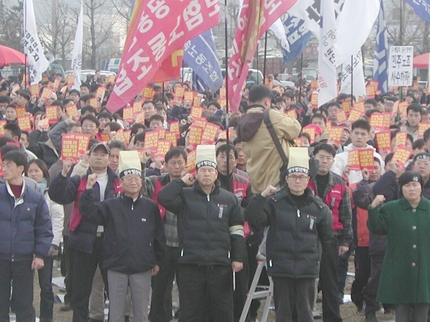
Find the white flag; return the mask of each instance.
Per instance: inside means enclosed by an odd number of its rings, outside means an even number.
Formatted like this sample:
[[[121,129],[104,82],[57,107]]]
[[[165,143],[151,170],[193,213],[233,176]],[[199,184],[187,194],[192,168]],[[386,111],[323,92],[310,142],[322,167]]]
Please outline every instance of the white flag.
[[[308,30],[312,32],[315,37],[319,40],[321,36],[320,30],[321,18],[322,14],[321,9],[321,0],[299,0],[288,12],[291,16],[295,16],[305,21],[304,25]],[[329,6],[334,10],[335,19],[337,19],[342,11],[345,0],[332,0],[333,3]]]
[[[290,51],[290,49],[288,41],[286,37],[286,32],[284,28],[281,18],[280,18],[275,21],[275,22],[270,28],[270,29],[275,35],[279,40],[282,47],[288,52]]]
[[[73,88],[79,90],[81,83],[81,68],[82,58],[83,36],[83,6],[82,1],[79,15],[77,27],[75,35],[74,48],[73,48],[71,68],[72,68],[74,76],[74,83]]]
[[[299,18],[305,21],[304,26],[310,31],[311,31],[318,40],[320,36],[320,9],[319,0],[299,0],[288,10],[288,14]]]
[[[39,39],[37,32],[36,23],[33,5],[33,0],[25,0],[24,3],[24,52],[27,56],[29,67],[29,72],[30,84],[35,84],[39,83],[42,79],[42,73],[48,69],[49,63],[44,54],[44,51]]]
[[[320,21],[321,25],[320,29],[318,65],[318,85],[319,89],[318,100],[318,107],[337,97],[336,59],[335,57],[334,46],[337,40],[336,33],[337,33],[334,7],[332,0],[321,0],[321,5],[320,9],[321,17]]]
[[[380,6],[380,0],[345,0],[342,10],[337,19],[337,42],[335,46],[335,50],[337,62],[337,67],[359,51],[369,35],[372,29],[378,15]]]
[[[342,65],[342,69],[341,86],[340,93],[353,94],[357,98],[360,96],[365,97],[366,93],[364,73],[363,74],[362,53],[360,49],[355,55],[348,58]],[[353,79],[352,90],[351,88],[351,74],[353,75]]]

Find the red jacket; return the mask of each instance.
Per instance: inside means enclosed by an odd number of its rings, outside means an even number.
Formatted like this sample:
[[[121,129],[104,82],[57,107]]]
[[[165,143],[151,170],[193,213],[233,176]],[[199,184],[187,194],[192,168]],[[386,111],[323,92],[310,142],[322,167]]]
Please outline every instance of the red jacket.
[[[341,237],[341,245],[347,246],[352,240],[352,229],[351,225],[352,217],[351,207],[349,191],[345,183],[341,177],[331,171],[328,183],[323,196],[319,196],[316,181],[317,180],[309,180],[308,186],[315,194],[320,197],[331,210],[333,219],[333,231]]]

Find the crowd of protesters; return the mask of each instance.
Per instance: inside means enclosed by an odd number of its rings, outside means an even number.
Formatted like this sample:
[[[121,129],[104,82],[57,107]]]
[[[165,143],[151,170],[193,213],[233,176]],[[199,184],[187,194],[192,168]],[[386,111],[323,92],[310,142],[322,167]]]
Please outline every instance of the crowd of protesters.
[[[0,205],[0,319],[8,322],[10,312],[15,312],[18,321],[34,321],[36,315],[33,306],[33,275],[37,269],[40,288],[39,321],[53,321],[54,296],[51,284],[54,258],[61,258],[61,272],[65,278],[65,301],[59,310],[73,312],[73,322],[104,321],[105,303],[109,299],[109,321],[167,321],[172,321],[172,289],[176,280],[179,291],[179,310],[176,314],[180,321],[239,321],[259,260],[267,262],[261,282],[273,281],[276,321],[312,321],[317,317],[332,322],[342,321],[341,310],[350,256],[354,254],[355,276],[351,291],[352,300],[366,322],[377,321],[376,313],[383,307],[386,313],[395,311],[396,321],[427,321],[430,304],[430,234],[430,139],[429,96],[420,88],[392,88],[390,93],[377,93],[374,99],[339,93],[338,98],[320,107],[312,100],[316,89],[301,76],[293,89],[273,82],[257,85],[251,80],[244,90],[241,103],[233,114],[227,109],[222,92],[192,92],[199,105],[184,99],[184,91],[194,91],[188,82],[172,82],[151,85],[152,97],[137,96],[129,105],[140,104],[133,121],[124,119],[124,106],[112,114],[104,107],[114,86],[114,79],[102,79],[98,73],[81,84],[79,90],[54,73],[45,74],[36,92],[23,83],[23,74],[0,80],[0,144],[1,166]],[[180,129],[165,156],[145,147],[147,134],[162,129],[170,131],[177,122]],[[62,157],[62,137],[68,134],[84,134],[90,137],[89,144],[77,160]],[[220,127],[213,144],[190,143],[190,134],[194,123],[202,120]],[[353,151],[371,149],[371,164],[365,167],[351,163]],[[256,321],[260,304],[259,300],[253,300],[245,321]],[[375,127],[371,119],[377,114],[390,115],[385,128]],[[389,132],[388,146],[381,147],[377,139],[378,132]],[[56,119],[46,123],[47,107],[56,108]],[[22,117],[30,118],[30,128],[20,128]],[[316,309],[317,294],[322,295],[322,313]],[[200,118],[192,114],[193,107],[203,108]],[[409,152],[407,160],[400,159],[400,150]],[[353,120],[353,109],[360,110],[360,115]],[[333,128],[342,128],[339,136],[333,134]],[[78,115],[69,115],[72,107],[76,107]],[[130,138],[123,136],[129,130]]]

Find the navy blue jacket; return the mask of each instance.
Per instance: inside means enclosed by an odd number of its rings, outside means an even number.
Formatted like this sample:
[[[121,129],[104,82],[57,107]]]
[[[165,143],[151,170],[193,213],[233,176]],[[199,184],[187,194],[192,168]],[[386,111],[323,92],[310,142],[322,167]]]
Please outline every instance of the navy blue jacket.
[[[53,237],[51,219],[47,205],[43,196],[37,192],[26,186],[22,197],[15,202],[15,198],[8,192],[6,184],[1,184],[0,189],[0,260],[13,261],[33,260],[33,255],[39,258],[43,258],[47,257]]]
[[[105,269],[116,271],[125,274],[134,274],[144,272],[161,263],[165,252],[165,247],[164,228],[158,207],[156,203],[150,199],[141,197],[134,201],[129,197],[123,194],[118,198],[113,198],[100,202],[95,202],[94,193],[92,189],[85,190],[80,199],[79,208],[84,220],[100,225],[104,225],[104,250],[103,263]]]

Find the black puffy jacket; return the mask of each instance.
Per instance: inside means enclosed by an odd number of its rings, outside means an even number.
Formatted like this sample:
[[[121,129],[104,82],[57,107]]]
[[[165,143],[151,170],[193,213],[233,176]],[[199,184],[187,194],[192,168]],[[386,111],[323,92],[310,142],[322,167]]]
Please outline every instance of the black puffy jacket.
[[[231,265],[231,261],[244,262],[247,255],[243,229],[244,220],[237,197],[232,193],[220,188],[218,180],[210,195],[206,194],[197,183],[192,187],[187,187],[181,179],[177,179],[166,185],[158,194],[158,202],[165,208],[178,216],[178,233],[181,252],[180,254],[179,263],[206,265]]]
[[[92,189],[88,189],[83,192],[79,202],[79,208],[83,219],[97,225],[104,225],[104,268],[126,274],[131,274],[140,273],[152,269],[157,263],[159,266],[165,252],[165,246],[164,229],[158,208],[155,202],[142,196],[134,201],[129,197],[123,194],[118,198],[113,198],[100,202],[95,202],[94,193]]]
[[[294,278],[317,278],[319,274],[319,269],[321,254],[321,246],[329,251],[332,235],[332,215],[327,205],[308,188],[304,191],[307,196],[306,204],[299,209],[292,198],[289,189],[285,188],[272,196],[265,198],[260,195],[256,195],[249,204],[245,212],[245,219],[255,226],[269,226],[267,241],[267,247],[266,254],[268,266],[268,274],[272,276]]]

